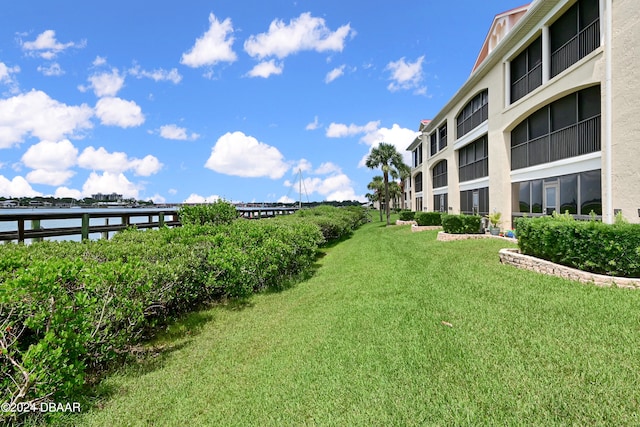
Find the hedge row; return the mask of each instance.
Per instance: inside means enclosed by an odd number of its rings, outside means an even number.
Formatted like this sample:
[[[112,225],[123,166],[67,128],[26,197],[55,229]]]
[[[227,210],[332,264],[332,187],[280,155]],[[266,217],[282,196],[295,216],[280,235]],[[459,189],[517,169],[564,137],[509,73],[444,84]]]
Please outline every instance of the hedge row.
[[[399,212],[399,219],[403,221],[409,221],[414,220],[416,213],[415,211],[405,210],[403,210]]]
[[[454,234],[477,234],[481,232],[481,217],[477,215],[466,215],[462,214],[458,215],[448,214],[442,214],[442,218],[441,220],[444,232]]]
[[[516,231],[520,251],[525,254],[593,273],[625,277],[640,277],[640,225],[624,223],[616,224],[605,224],[595,221],[576,221],[569,215],[555,215],[549,217],[527,218],[520,218],[516,220]]]
[[[418,226],[438,226],[442,225],[442,214],[439,212],[417,212],[415,215],[415,219]]]
[[[201,221],[194,216],[191,224],[180,228],[143,231],[127,230],[118,234],[111,241],[67,242],[44,241],[27,246],[15,244],[0,245],[0,385],[2,402],[71,401],[80,394],[88,373],[100,373],[113,362],[122,358],[131,347],[149,338],[161,324],[206,302],[228,297],[241,298],[266,288],[277,288],[289,283],[312,265],[319,245],[326,243],[328,237],[342,238],[336,230],[346,227],[346,215],[322,208],[332,219],[316,213],[293,215],[282,220],[267,220]],[[353,210],[349,213],[349,234],[362,219],[360,211]],[[323,225],[329,233],[324,237],[320,229]],[[4,413],[5,420],[16,414]]]

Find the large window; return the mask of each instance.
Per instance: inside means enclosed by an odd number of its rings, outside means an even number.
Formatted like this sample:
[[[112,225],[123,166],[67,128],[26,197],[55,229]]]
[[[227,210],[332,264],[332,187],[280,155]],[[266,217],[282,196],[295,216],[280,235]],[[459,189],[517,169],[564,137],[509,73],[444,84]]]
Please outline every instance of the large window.
[[[418,193],[423,191],[423,176],[422,172],[419,172],[414,178],[414,190],[417,194]]]
[[[447,146],[447,126],[446,122],[430,135],[430,155],[432,156],[439,152]]]
[[[588,216],[593,212],[597,215],[602,215],[601,174],[600,170],[579,173],[515,183],[512,184],[512,212],[516,215],[520,213],[534,214],[551,213],[555,210],[561,213],[568,212],[573,215]]]
[[[484,91],[475,96],[462,110],[456,118],[457,132],[457,137],[458,139],[465,135],[488,119],[488,91],[484,89]]]
[[[540,35],[521,53],[510,62],[511,90],[511,102],[514,102],[526,95],[542,84],[542,39]]]
[[[435,165],[432,170],[432,176],[433,188],[438,188],[447,186],[448,183],[447,178],[447,160],[442,160]]]
[[[600,101],[600,86],[594,86],[559,99],[534,113],[514,128],[511,134],[511,169],[514,170],[598,151],[601,149]]]
[[[414,168],[420,165],[423,161],[422,148],[422,144],[419,144],[419,146],[413,150],[412,155],[413,162],[413,166]]]
[[[438,151],[438,137],[437,132],[435,132],[430,135],[430,154],[431,156],[435,155]]]
[[[438,212],[448,212],[448,195],[449,194],[446,193],[442,194],[434,195],[434,206],[433,211]]]
[[[447,126],[446,121],[438,130],[439,137],[438,142],[438,151],[442,150],[443,149],[447,146]]]
[[[459,180],[462,182],[488,176],[488,140],[486,135],[459,150]]]
[[[550,26],[551,64],[551,78],[562,72],[600,46],[599,0],[579,0]]]
[[[460,192],[460,209],[461,213],[471,215],[489,215],[489,191],[488,187],[484,187],[478,189],[463,191]]]

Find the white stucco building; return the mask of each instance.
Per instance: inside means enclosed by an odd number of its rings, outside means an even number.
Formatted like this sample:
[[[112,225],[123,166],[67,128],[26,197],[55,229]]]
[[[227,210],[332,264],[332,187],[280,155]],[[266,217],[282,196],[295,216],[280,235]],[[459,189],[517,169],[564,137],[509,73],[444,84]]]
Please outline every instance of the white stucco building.
[[[568,211],[577,217],[588,217],[592,211],[606,222],[612,222],[618,210],[631,222],[640,222],[640,126],[638,97],[640,93],[640,27],[637,23],[639,8],[638,0],[536,0],[530,4],[497,15],[482,46],[470,77],[434,118],[420,123],[421,136],[407,148],[419,162],[412,164],[410,204],[413,210],[487,214],[496,210],[503,214],[503,227],[510,227],[513,218],[526,214],[531,216]]]

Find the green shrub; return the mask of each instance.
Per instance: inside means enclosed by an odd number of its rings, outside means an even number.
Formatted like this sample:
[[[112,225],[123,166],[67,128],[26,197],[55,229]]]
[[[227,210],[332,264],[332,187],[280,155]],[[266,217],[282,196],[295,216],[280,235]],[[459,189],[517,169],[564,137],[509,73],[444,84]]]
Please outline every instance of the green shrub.
[[[418,226],[442,226],[442,214],[439,212],[416,212],[415,219]]]
[[[279,288],[291,282],[312,265],[319,245],[324,239],[317,225],[300,217],[284,222],[269,220],[239,220],[226,224],[185,225],[179,228],[142,231],[129,230],[119,233],[110,241],[64,242],[47,241],[28,245],[0,245],[0,342],[4,343],[0,360],[0,386],[3,391],[2,401],[10,401],[24,389],[23,401],[47,400],[68,401],[80,393],[88,373],[94,375],[125,355],[131,347],[152,336],[159,325],[206,302],[225,297],[244,297],[266,288]]]
[[[404,211],[400,211],[399,215],[399,219],[403,221],[409,221],[414,220],[416,213],[417,212],[406,210],[402,210]]]
[[[443,214],[441,220],[444,232],[454,234],[476,234],[480,233],[481,227],[481,217],[477,215],[466,215],[462,214],[458,215],[448,214]]]
[[[200,225],[209,224],[213,225],[224,224],[228,224],[238,217],[238,216],[235,206],[228,202],[222,200],[218,200],[215,202],[210,204],[206,204],[190,206],[182,206],[178,212],[178,217],[183,225]]]
[[[640,277],[640,225],[624,223],[606,224],[596,221],[577,221],[567,214],[532,218],[519,218],[516,222],[516,231],[518,238],[518,244],[522,253],[560,264],[595,273],[626,277]]]

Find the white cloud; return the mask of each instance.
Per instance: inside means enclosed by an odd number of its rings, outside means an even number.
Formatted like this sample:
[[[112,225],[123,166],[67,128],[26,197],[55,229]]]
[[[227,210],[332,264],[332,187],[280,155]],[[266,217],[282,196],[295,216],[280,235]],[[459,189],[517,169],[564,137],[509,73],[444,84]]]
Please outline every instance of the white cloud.
[[[336,123],[332,122],[329,126],[326,131],[326,136],[330,138],[338,138],[356,135],[364,133],[364,134],[368,134],[376,131],[380,125],[380,121],[371,121],[366,124],[362,126],[357,125],[353,124],[348,125]]]
[[[90,119],[93,115],[93,109],[85,104],[78,106],[68,106],[51,98],[45,92],[32,90],[32,91],[9,98],[0,100],[0,148],[7,148],[22,142],[25,136],[29,135],[45,140],[59,140],[65,137],[79,137],[82,130],[93,128]]]
[[[55,190],[54,197],[59,198],[65,198],[67,197],[79,200],[83,198],[82,194],[79,190],[73,189],[67,188],[69,187],[61,186],[63,187],[59,187]]]
[[[105,72],[93,75],[89,77],[90,86],[92,87],[96,96],[101,97],[114,97],[120,90],[123,87],[125,78],[121,76],[118,70],[114,68],[109,72]]]
[[[227,18],[222,22],[218,21],[214,14],[210,13],[209,17],[210,27],[201,37],[197,39],[193,47],[187,52],[182,55],[180,63],[195,68],[207,65],[212,66],[219,62],[227,62],[231,63],[237,60],[237,56],[231,48],[235,38],[231,35],[234,31],[231,19]]]
[[[305,172],[309,171],[312,169],[312,165],[308,160],[304,159],[300,159],[297,164],[293,167],[292,168],[292,173]]]
[[[237,131],[232,133],[227,133],[219,138],[212,150],[211,155],[207,161],[205,167],[223,174],[246,177],[268,177],[274,179],[281,178],[290,167],[284,161],[283,156],[277,148],[259,141],[255,138]]]
[[[87,169],[103,171],[113,174],[120,174],[125,171],[130,170],[134,170],[135,175],[149,176],[158,172],[163,166],[155,156],[148,155],[141,159],[134,158],[130,159],[125,152],[109,152],[103,147],[96,149],[92,146],[85,148],[76,161],[80,167]]]
[[[426,88],[421,85],[423,78],[422,64],[424,60],[424,56],[420,56],[414,63],[406,62],[404,57],[395,62],[391,62],[386,66],[385,70],[391,71],[390,83],[387,88],[393,92],[400,90],[409,90],[414,89],[414,93],[419,94],[426,94]]]
[[[106,97],[99,100],[96,105],[95,109],[95,113],[103,125],[107,125],[118,126],[123,128],[140,126],[146,120],[140,108],[134,101],[128,101],[115,97]]]
[[[220,196],[216,195],[213,195],[206,197],[201,196],[197,194],[193,193],[188,198],[183,201],[183,203],[214,203],[219,200],[220,200]]]
[[[151,155],[147,155],[142,159],[134,159],[130,160],[130,166],[133,170],[136,175],[143,176],[149,176],[154,174],[158,172],[163,166],[156,157]]]
[[[305,128],[307,130],[315,130],[319,128],[320,126],[318,119],[318,116],[314,116],[314,121],[308,124],[307,125]]]
[[[26,175],[26,180],[31,183],[49,185],[54,186],[58,186],[64,184],[70,180],[75,174],[75,172],[70,170],[54,170],[54,171],[42,169],[38,169],[30,172]]]
[[[252,77],[260,77],[267,78],[272,75],[278,75],[282,74],[284,66],[282,63],[278,64],[275,63],[275,60],[270,60],[261,62],[254,66],[247,74],[247,76]]]
[[[368,153],[359,161],[359,167],[364,167],[370,150],[381,142],[393,144],[402,156],[405,163],[410,164],[411,158],[411,154],[405,150],[415,139],[420,133],[410,129],[400,127],[398,124],[393,124],[391,128],[379,128],[380,121],[371,121],[363,126],[352,124],[348,125],[335,123],[331,123],[326,132],[326,136],[334,138],[347,137],[357,135],[362,135],[360,141],[366,144],[370,147]]]
[[[292,54],[302,51],[315,51],[319,52],[332,51],[342,51],[347,37],[355,34],[349,24],[341,26],[334,33],[327,27],[323,18],[313,17],[307,12],[292,20],[287,24],[281,20],[275,20],[271,22],[268,32],[250,36],[244,43],[244,50],[252,57],[260,59],[271,56],[282,59]]]
[[[47,141],[45,140],[31,146],[27,150],[23,155],[21,159],[24,165],[32,169],[41,169],[49,171],[63,171],[75,165],[77,160],[78,150],[68,139],[57,142]]]
[[[48,66],[39,66],[38,65],[37,70],[46,76],[60,76],[64,74],[64,71],[58,63],[53,63]]]
[[[22,176],[17,176],[10,180],[0,174],[0,194],[5,197],[27,197],[42,196],[42,193],[35,191],[27,181]]]
[[[182,79],[182,75],[180,75],[177,69],[173,68],[169,71],[162,69],[156,69],[152,71],[143,70],[138,65],[128,70],[129,74],[137,78],[149,78],[157,82],[160,81],[169,81],[175,84],[179,84]]]
[[[277,201],[277,203],[294,203],[296,200],[293,199],[288,196],[281,196]]]
[[[174,189],[172,188],[168,190],[168,193],[172,195],[178,194],[176,193],[178,192],[177,189]]]
[[[153,201],[153,203],[158,204],[166,203],[166,198],[157,193],[152,196],[145,199]]]
[[[37,38],[33,41],[22,42],[22,48],[29,54],[33,56],[38,56],[48,60],[52,59],[65,50],[71,48],[81,48],[85,47],[86,43],[84,40],[79,43],[70,42],[66,43],[61,43],[56,40],[54,30],[47,30],[37,36]]]
[[[342,173],[337,173],[325,178],[315,177],[308,177],[303,180],[301,185],[289,181],[285,182],[285,186],[291,186],[296,192],[300,192],[300,188],[307,195],[314,193],[320,194],[324,200],[331,201],[358,200],[363,200],[364,196],[355,194],[352,182],[346,174]]]
[[[314,172],[316,174],[321,175],[333,173],[341,173],[342,171],[340,167],[331,162],[325,162],[320,165]]]
[[[92,65],[96,67],[104,65],[107,63],[106,58],[100,56],[96,56],[96,57],[92,63]]]
[[[168,125],[164,125],[160,127],[159,132],[161,137],[166,139],[177,140],[194,140],[199,139],[200,135],[196,133],[191,133],[191,135],[188,135],[186,128],[179,127],[173,123]]]
[[[93,171],[83,185],[82,192],[83,196],[88,197],[93,194],[100,193],[107,194],[114,193],[122,194],[124,198],[131,198],[138,199],[138,195],[140,190],[139,186],[131,182],[121,173],[116,173],[105,171],[100,175]]]
[[[342,65],[342,66],[335,68],[328,73],[327,74],[325,78],[325,83],[330,83],[338,78],[344,74],[345,65]]]
[[[5,63],[0,62],[0,84],[6,85],[11,93],[18,93],[18,84],[12,75],[20,72],[20,66],[8,67]]]

